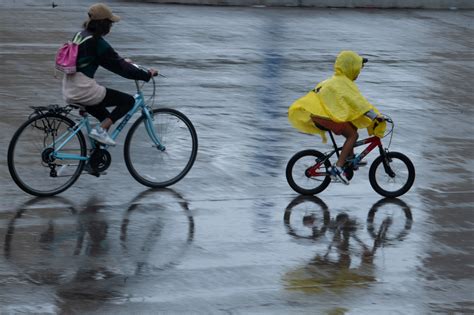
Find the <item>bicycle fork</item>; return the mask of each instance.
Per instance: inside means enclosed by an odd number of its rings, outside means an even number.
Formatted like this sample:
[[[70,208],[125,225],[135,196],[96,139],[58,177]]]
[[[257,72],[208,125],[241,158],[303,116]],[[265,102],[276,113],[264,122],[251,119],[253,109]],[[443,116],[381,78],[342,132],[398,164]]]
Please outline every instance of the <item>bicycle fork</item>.
[[[382,157],[382,161],[384,169],[387,175],[388,175],[392,178],[394,178],[396,174],[395,173],[390,166],[391,159],[388,156],[388,150],[383,148],[382,146],[379,146],[379,150],[380,154]]]
[[[150,114],[151,113],[147,110],[143,110],[143,114],[145,115],[145,127],[149,136],[154,143],[158,150],[162,151],[163,153],[166,149],[166,147],[162,145],[157,135],[156,134],[155,129],[152,123],[154,119]]]

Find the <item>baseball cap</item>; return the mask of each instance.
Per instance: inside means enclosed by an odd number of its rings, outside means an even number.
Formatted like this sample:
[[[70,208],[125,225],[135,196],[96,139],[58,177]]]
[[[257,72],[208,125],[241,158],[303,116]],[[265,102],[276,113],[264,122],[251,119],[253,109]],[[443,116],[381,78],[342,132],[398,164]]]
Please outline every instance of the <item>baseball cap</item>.
[[[113,22],[117,22],[120,20],[120,16],[116,15],[113,14],[111,9],[110,8],[110,7],[105,4],[101,3],[96,3],[90,7],[88,12],[89,20],[103,20],[107,19]]]

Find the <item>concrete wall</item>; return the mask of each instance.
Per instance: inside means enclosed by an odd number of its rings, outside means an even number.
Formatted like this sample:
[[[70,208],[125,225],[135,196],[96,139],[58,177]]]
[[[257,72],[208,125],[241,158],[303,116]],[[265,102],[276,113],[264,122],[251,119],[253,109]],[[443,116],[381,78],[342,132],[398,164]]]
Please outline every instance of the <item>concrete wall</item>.
[[[147,2],[164,3],[185,4],[208,5],[254,6],[258,5],[267,6],[313,7],[330,8],[408,8],[431,9],[474,9],[474,0],[118,0],[124,2]],[[13,6],[29,5],[34,6],[47,6],[54,2],[60,5],[69,5],[74,4],[86,6],[96,2],[114,2],[110,0],[50,0],[0,0],[0,5]]]
[[[435,9],[474,9],[474,0],[147,0],[147,2],[166,3],[192,4],[215,5],[225,5],[248,6],[258,5],[271,6],[293,6],[333,8],[412,8]]]

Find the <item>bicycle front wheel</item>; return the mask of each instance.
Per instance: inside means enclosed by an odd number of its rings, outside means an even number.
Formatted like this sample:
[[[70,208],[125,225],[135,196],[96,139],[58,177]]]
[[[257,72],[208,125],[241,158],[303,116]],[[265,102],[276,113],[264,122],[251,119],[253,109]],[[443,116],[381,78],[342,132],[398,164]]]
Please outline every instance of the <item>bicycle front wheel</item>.
[[[77,179],[80,175],[85,162],[77,159],[56,159],[51,156],[58,145],[66,139],[65,135],[69,135],[73,132],[74,122],[68,118],[57,114],[44,114],[46,115],[35,116],[24,123],[15,133],[9,145],[7,158],[9,171],[14,181],[21,189],[30,194],[37,196],[51,196],[59,193],[70,187]],[[87,151],[85,140],[83,135],[79,130],[67,143],[59,152],[77,156],[86,156]]]
[[[408,191],[414,183],[415,175],[415,169],[413,164],[408,157],[401,153],[397,152],[389,152],[382,156],[377,157],[372,164],[369,171],[369,180],[372,187],[376,192],[385,197],[397,197],[402,195]]]
[[[140,183],[146,186],[156,188],[163,188],[174,184],[183,178],[190,170],[196,158],[198,146],[198,138],[194,127],[189,119],[179,111],[173,109],[159,108],[150,112],[152,119],[149,123],[150,128],[145,127],[148,121],[145,116],[140,117],[132,126],[126,137],[124,148],[124,158],[128,169],[131,175]],[[149,131],[154,132],[165,149],[164,151],[159,150],[150,136]]]

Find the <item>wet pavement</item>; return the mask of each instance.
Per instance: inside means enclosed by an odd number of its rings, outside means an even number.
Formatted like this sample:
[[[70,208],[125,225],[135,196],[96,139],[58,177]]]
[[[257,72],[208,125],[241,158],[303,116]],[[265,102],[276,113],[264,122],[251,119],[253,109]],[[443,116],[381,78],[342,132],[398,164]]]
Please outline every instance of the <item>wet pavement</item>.
[[[148,190],[129,175],[122,159],[123,144],[111,150],[113,161],[107,175],[97,178],[85,174],[67,191],[54,198],[34,198],[22,192],[11,180],[6,165],[6,151],[13,132],[30,113],[29,106],[61,103],[60,81],[53,77],[53,57],[58,45],[78,29],[90,0],[75,5],[61,0],[53,10],[47,1],[0,1],[0,111],[1,146],[0,267],[0,313],[205,313],[294,313],[363,314],[369,313],[474,313],[473,200],[474,111],[471,79],[474,72],[474,11],[362,10],[334,10],[203,7],[114,2],[112,6],[124,19],[114,27],[108,41],[122,54],[144,65],[158,67],[168,78],[159,80],[158,105],[179,109],[192,120],[198,133],[200,146],[196,164],[184,180],[166,190]],[[358,81],[360,89],[379,109],[393,117],[396,123],[391,149],[407,154],[415,164],[417,175],[413,188],[398,200],[383,199],[369,187],[368,167],[360,169],[348,187],[336,183],[315,197],[300,198],[285,182],[285,165],[292,155],[303,148],[329,149],[318,138],[297,133],[287,122],[286,111],[292,102],[332,73],[333,59],[341,49],[352,49],[370,58]],[[111,87],[133,93],[133,83],[100,70],[97,79]]]

